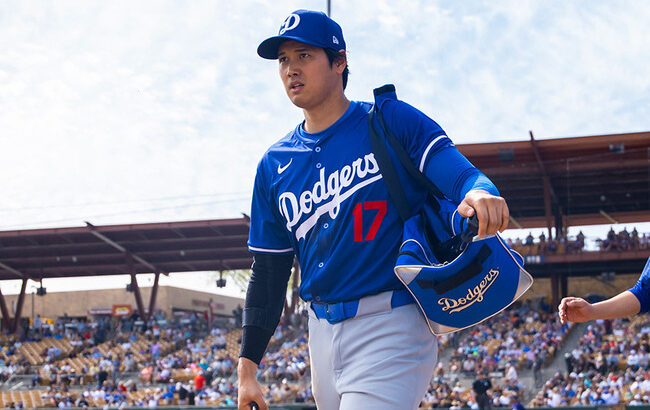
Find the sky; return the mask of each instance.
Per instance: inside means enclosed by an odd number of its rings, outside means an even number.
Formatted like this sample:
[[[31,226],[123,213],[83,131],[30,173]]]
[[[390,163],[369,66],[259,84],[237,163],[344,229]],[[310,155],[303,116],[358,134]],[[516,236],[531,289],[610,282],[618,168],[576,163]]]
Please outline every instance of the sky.
[[[291,104],[281,87],[276,62],[258,58],[255,48],[264,39],[275,34],[289,12],[301,8],[326,11],[326,0],[220,1],[26,1],[0,1],[0,230],[84,225],[85,220],[97,225],[238,217],[249,212],[255,166],[267,148],[302,120],[302,112]],[[332,16],[343,28],[351,74],[346,94],[352,100],[371,100],[373,87],[394,82],[400,97],[435,119],[456,143],[526,140],[531,129],[538,139],[650,130],[650,5],[643,1],[434,1],[332,0]],[[175,274],[164,280],[187,285],[186,275]],[[194,276],[197,287],[204,288],[208,276]]]

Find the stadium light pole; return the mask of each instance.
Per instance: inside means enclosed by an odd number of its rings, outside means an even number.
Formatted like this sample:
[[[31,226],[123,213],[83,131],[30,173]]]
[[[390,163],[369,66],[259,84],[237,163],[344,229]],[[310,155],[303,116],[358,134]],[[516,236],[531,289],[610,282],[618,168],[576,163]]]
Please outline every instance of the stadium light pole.
[[[34,286],[32,286],[31,301],[31,311],[32,327],[34,324],[34,304],[35,300],[34,296],[36,292],[36,287]]]
[[[331,17],[331,0],[327,0],[327,13],[328,17]]]

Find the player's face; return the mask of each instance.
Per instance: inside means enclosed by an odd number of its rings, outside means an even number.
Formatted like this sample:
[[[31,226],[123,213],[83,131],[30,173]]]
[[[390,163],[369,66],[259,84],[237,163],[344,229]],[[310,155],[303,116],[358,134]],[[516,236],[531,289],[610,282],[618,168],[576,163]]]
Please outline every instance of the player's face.
[[[342,92],[341,79],[340,75],[345,67],[344,64],[330,64],[328,57],[323,49],[295,41],[290,40],[282,43],[278,50],[279,72],[286,92],[293,104],[306,110],[317,108],[327,102],[330,97],[338,92]]]

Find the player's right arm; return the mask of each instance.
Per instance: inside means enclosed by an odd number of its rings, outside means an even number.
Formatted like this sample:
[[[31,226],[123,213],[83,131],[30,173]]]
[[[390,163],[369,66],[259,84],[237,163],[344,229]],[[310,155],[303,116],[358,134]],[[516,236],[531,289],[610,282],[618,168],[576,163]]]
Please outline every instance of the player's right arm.
[[[243,325],[242,342],[238,367],[238,410],[251,410],[250,404],[255,401],[261,410],[267,410],[268,406],[264,401],[261,388],[256,378],[258,365],[261,361],[269,341],[279,322],[284,305],[288,280],[290,276],[294,258],[293,248],[288,236],[287,230],[273,200],[274,196],[271,191],[274,168],[268,165],[268,157],[265,157],[258,166],[253,193],[248,244],[250,249],[255,255],[247,291],[242,321]]]
[[[263,397],[261,388],[256,378],[257,368],[261,361],[269,341],[279,322],[284,304],[288,280],[291,273],[291,267],[293,263],[293,254],[283,254],[279,255],[267,254],[256,254],[255,256],[247,292],[243,317],[243,327],[242,342],[238,367],[238,409],[243,410],[250,410],[250,403],[256,402],[261,410],[268,409]]]

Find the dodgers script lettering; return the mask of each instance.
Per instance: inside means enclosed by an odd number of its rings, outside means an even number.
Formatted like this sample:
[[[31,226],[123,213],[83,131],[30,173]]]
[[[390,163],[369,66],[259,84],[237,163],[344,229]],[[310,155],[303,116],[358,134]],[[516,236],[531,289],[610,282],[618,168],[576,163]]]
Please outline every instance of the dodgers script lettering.
[[[440,298],[437,303],[442,306],[442,311],[449,311],[449,314],[461,311],[477,302],[481,303],[484,299],[483,295],[491,285],[492,285],[499,274],[499,270],[491,269],[480,282],[473,288],[469,288],[466,296],[457,299],[449,298]]]
[[[340,204],[361,188],[381,178],[378,165],[372,153],[353,161],[350,165],[343,166],[340,170],[336,170],[326,176],[324,167],[320,169],[319,179],[314,184],[312,188],[297,195],[292,192],[284,192],[279,195],[279,210],[281,214],[287,221],[286,227],[290,232],[294,226],[298,225],[295,231],[296,239],[301,240],[313,226],[321,215],[328,213],[332,220],[336,218],[340,210]],[[307,215],[311,215],[299,225],[302,218]],[[352,185],[356,178],[361,179],[356,184]],[[342,192],[346,187],[350,187],[347,191]],[[330,198],[332,198],[329,202],[323,203]]]

